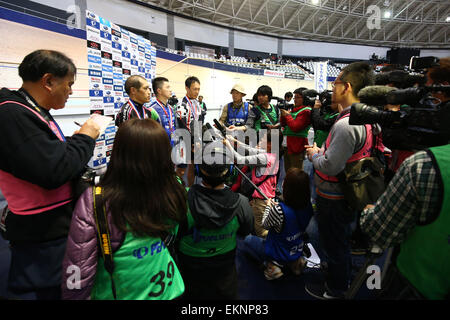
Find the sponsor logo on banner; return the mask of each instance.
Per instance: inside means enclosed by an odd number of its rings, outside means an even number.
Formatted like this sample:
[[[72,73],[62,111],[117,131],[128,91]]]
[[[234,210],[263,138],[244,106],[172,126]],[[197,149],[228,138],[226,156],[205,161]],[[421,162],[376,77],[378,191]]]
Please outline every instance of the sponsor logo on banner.
[[[91,41],[99,43],[101,42],[101,38],[99,34],[98,36],[96,33],[88,31],[87,34],[87,40],[90,41]]]
[[[102,109],[103,107],[103,99],[102,97],[98,98],[95,98],[91,97],[90,100],[90,109]]]
[[[123,69],[123,71],[122,71],[124,75],[131,75],[131,70],[127,69]]]
[[[101,64],[93,63],[88,63],[88,69],[96,70],[100,71],[102,70],[102,66]]]
[[[145,73],[145,68],[141,67],[139,67],[138,70],[138,72],[143,73]]]
[[[132,66],[138,66],[138,61],[134,59],[131,59],[130,62]]]
[[[87,46],[90,48],[98,50],[101,50],[101,44],[97,42],[88,40],[87,42]]]
[[[104,109],[104,115],[114,115],[114,111],[115,111],[114,107],[114,103],[110,103],[112,104],[105,104]]]
[[[123,86],[119,85],[114,85],[113,88],[113,90],[119,92],[123,92],[124,89]]]
[[[114,140],[115,139],[106,139],[105,142],[106,145],[110,145],[113,144]]]
[[[86,17],[92,19],[96,21],[99,21],[99,19],[97,15],[89,11],[86,11]]]
[[[319,92],[321,92],[327,89],[327,62],[316,62],[315,65],[314,75],[315,81],[315,90]]]
[[[120,39],[117,39],[122,37],[122,36],[121,32],[117,30],[114,28],[111,29],[111,34],[115,37],[116,37],[117,40],[114,41],[118,41]]]
[[[130,34],[130,41],[132,44],[136,44],[137,46],[138,42],[137,40],[134,36],[133,38]]]
[[[112,49],[111,42],[104,39],[101,39],[101,47],[102,49],[100,50],[108,52],[112,54]]]
[[[86,21],[86,26],[90,26],[88,27],[94,28],[99,30],[100,28],[100,23],[96,21],[89,18],[87,18]]]
[[[102,59],[102,65],[105,65],[113,67],[112,66],[112,60],[108,59]]]
[[[267,70],[265,68],[264,72],[264,76],[276,77],[283,78],[284,78],[285,73],[283,71]]]
[[[122,57],[125,58],[130,59],[130,53],[127,51],[122,51]]]
[[[91,84],[102,84],[102,78],[100,77],[89,77],[89,80]]]
[[[111,27],[111,23],[107,20],[101,17],[99,17],[100,22],[103,26],[104,25],[108,27]]]
[[[106,96],[108,97],[103,97],[103,103],[106,104],[113,104],[114,102],[114,97],[112,96]]]
[[[104,93],[106,90],[106,92],[110,92],[113,91],[113,85],[105,84],[103,85],[104,89]]]
[[[102,50],[101,55],[102,58],[112,60],[112,54],[109,52],[103,51]]]
[[[120,61],[113,61],[113,67],[118,68],[122,68],[122,62]]]
[[[104,115],[104,110],[102,109],[92,109],[91,111],[90,109],[90,114],[97,114]]]
[[[89,69],[88,71],[88,75],[94,77],[102,77],[102,71]]]
[[[285,72],[285,78],[295,79],[299,79],[302,80],[306,77],[305,76],[304,74],[288,72]]]
[[[145,48],[141,46],[138,46],[138,51],[143,52],[145,52]]]
[[[101,51],[99,50],[94,49],[90,48],[88,48],[88,55],[96,56],[97,57],[101,57]]]
[[[111,34],[107,32],[103,31],[100,31],[100,34],[101,38],[111,41]]]
[[[103,78],[102,81],[103,84],[112,85],[113,85],[113,79],[111,78]]]
[[[102,91],[104,89],[103,84],[99,83],[90,83],[90,91]]]
[[[101,60],[102,61],[100,57],[88,54],[88,62],[90,62],[96,64],[101,64]]]
[[[112,65],[108,65],[102,64],[102,71],[105,72],[112,73],[113,71]],[[110,78],[112,78],[111,76]]]
[[[113,73],[113,78],[115,82],[118,81],[122,81],[123,79],[123,75],[121,72],[120,74],[118,73]],[[122,70],[120,71],[122,72]]]
[[[112,52],[112,60],[118,61],[122,60],[122,52],[121,50],[117,50],[113,49]]]
[[[120,50],[120,51],[122,50],[122,46],[119,42],[113,41],[112,42],[112,49]]]
[[[103,95],[103,91],[101,90],[89,90],[89,96],[92,97],[102,97]]]

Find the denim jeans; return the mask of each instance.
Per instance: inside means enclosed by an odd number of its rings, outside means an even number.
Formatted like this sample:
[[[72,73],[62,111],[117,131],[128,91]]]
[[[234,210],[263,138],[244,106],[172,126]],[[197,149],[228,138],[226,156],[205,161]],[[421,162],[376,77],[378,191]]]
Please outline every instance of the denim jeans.
[[[326,275],[326,282],[328,287],[334,293],[341,294],[347,290],[349,284],[351,272],[351,248],[350,244],[351,234],[351,224],[356,218],[355,212],[348,206],[346,200],[331,200],[318,196],[317,199],[317,206],[318,210],[317,219],[319,232],[320,244],[325,254],[328,265],[328,271]]]
[[[242,249],[241,247],[242,252],[247,254],[251,256],[252,258],[261,263],[271,260],[271,258],[266,255],[265,250],[265,240],[257,236],[251,235],[249,235],[244,238]]]

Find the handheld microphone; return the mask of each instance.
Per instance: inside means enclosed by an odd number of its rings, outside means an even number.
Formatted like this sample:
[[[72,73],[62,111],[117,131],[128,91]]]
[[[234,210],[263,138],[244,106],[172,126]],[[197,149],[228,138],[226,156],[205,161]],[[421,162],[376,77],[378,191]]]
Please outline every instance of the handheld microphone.
[[[252,185],[265,200],[270,200],[261,190],[260,188],[253,183],[251,179],[246,176],[237,166],[234,166],[234,167],[239,173],[244,178]],[[226,140],[226,129],[221,125],[217,119],[213,119],[214,122],[217,128],[221,133],[224,139],[225,138]],[[209,128],[207,129],[212,129],[211,125],[208,123],[205,125]]]

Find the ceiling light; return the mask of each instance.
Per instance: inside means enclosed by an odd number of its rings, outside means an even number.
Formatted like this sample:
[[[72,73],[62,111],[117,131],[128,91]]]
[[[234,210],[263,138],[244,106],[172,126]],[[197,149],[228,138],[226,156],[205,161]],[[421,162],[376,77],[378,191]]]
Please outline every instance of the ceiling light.
[[[391,12],[389,11],[385,11],[384,16],[384,18],[390,18],[391,16]]]
[[[315,5],[318,5],[319,4],[319,0],[311,0],[311,3]]]
[[[446,22],[450,22],[450,17],[449,15],[446,19]]]

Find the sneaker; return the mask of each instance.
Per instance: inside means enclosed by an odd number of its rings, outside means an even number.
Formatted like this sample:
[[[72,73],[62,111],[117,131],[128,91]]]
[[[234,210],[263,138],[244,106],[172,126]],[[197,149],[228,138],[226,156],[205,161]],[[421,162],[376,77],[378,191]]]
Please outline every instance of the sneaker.
[[[267,280],[274,280],[279,278],[283,276],[283,273],[280,267],[271,262],[268,262],[264,271],[264,275]]]
[[[307,262],[305,258],[303,257],[301,257],[296,260],[292,262],[291,261],[288,265],[293,274],[297,276],[301,275],[305,267]]]
[[[318,284],[314,283],[308,283],[305,285],[305,289],[307,293],[317,299],[324,300],[331,300],[342,299],[345,297],[342,295],[336,295],[331,293],[327,288],[325,284],[325,283]]]

